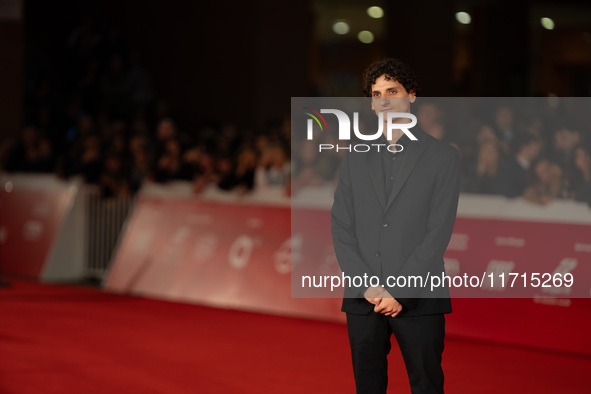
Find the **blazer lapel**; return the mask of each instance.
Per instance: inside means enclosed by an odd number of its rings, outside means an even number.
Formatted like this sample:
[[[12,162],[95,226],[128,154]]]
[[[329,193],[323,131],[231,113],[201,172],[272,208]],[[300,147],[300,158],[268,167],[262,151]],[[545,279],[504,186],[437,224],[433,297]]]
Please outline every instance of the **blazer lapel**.
[[[425,133],[416,126],[412,131],[417,137],[418,141],[410,141],[408,144],[408,150],[405,154],[400,170],[396,177],[393,188],[391,192],[387,203],[385,209],[386,210],[390,207],[393,202],[402,188],[415,165],[427,147],[428,143]]]
[[[368,164],[370,176],[376,193],[381,205],[384,210],[386,209],[386,194],[385,190],[383,170],[380,153],[371,151],[367,153],[361,153],[367,155]]]

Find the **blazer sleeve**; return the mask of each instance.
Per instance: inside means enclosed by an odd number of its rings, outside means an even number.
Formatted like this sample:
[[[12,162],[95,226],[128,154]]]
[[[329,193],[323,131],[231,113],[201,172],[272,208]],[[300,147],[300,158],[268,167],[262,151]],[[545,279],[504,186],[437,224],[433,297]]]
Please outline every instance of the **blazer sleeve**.
[[[398,276],[421,276],[424,280],[434,268],[434,264],[441,261],[451,237],[456,217],[459,195],[460,171],[460,155],[456,149],[452,149],[450,155],[442,155],[442,159],[438,164],[440,170],[437,176],[433,194],[430,201],[429,214],[427,221],[427,231],[423,240],[415,249],[404,263]],[[424,292],[430,290],[428,282],[425,287],[407,287],[402,291],[398,288],[390,288],[386,289],[405,307],[412,308],[416,303],[417,297],[422,296],[426,298],[430,295]],[[400,298],[396,296],[397,293],[402,294]],[[441,273],[431,272],[436,275]]]
[[[355,226],[354,205],[351,180],[349,166],[348,153],[343,159],[339,175],[339,179],[334,196],[334,202],[331,211],[331,231],[335,253],[340,267],[344,274],[351,277],[356,276],[363,278],[365,274],[369,277],[376,276],[361,256],[358,245],[358,241],[355,232]],[[362,297],[367,287],[360,287],[355,290],[353,294],[349,294],[345,293],[345,297]]]

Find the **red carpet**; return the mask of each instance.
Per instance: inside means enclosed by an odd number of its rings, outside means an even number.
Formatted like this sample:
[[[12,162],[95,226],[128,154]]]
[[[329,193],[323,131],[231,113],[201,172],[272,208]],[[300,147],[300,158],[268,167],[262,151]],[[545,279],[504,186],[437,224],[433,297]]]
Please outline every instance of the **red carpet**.
[[[0,289],[0,394],[43,393],[172,393],[354,393],[345,325],[265,315],[106,294],[98,290],[69,286],[53,286],[13,281],[12,288]],[[448,337],[444,357],[446,393],[588,393],[591,359],[491,344],[474,343]],[[410,393],[401,357],[394,346],[391,358],[390,393]]]

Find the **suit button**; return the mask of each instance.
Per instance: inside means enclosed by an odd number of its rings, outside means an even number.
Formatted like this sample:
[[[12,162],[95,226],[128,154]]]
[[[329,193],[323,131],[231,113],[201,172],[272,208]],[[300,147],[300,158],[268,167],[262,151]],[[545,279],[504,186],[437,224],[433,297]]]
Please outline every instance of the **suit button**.
[[[388,227],[388,223],[383,223],[383,227],[385,228]]]
[[[379,251],[377,251],[376,254],[377,257],[380,257],[381,256],[381,252]]]

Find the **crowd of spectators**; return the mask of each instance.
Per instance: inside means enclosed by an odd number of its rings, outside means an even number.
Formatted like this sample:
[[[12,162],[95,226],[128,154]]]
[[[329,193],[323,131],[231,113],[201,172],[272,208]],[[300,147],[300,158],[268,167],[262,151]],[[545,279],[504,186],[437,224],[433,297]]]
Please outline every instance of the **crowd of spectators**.
[[[452,140],[463,155],[463,165],[461,191],[468,193],[502,195],[509,198],[520,197],[533,203],[546,204],[556,199],[573,199],[591,204],[591,153],[589,137],[591,135],[588,123],[569,120],[571,117],[560,108],[550,113],[542,110],[536,111],[534,116],[524,117],[517,116],[517,109],[509,105],[500,105],[494,108],[491,122],[477,122],[474,133],[459,133],[457,140]],[[536,99],[536,104],[544,104],[544,100]]]
[[[115,24],[98,25],[89,19],[73,30],[64,46],[65,60],[61,79],[41,74],[37,75],[25,103],[26,122],[19,141],[4,140],[0,148],[0,169],[9,172],[54,173],[63,178],[79,175],[88,183],[100,185],[105,196],[130,196],[147,181],[164,183],[175,179],[192,182],[194,192],[199,193],[213,185],[222,190],[243,194],[258,188],[282,188],[287,195],[307,186],[335,185],[339,159],[345,151],[319,154],[317,144],[305,140],[296,142],[292,150],[290,118],[269,122],[263,130],[246,129],[234,124],[212,124],[197,130],[180,130],[170,113],[167,102],[158,98],[150,73],[142,63],[140,53],[129,49],[119,26]],[[449,116],[450,111],[436,102],[425,100],[416,109],[419,124],[426,132],[455,146],[462,155],[462,192],[517,197],[542,205],[559,198],[574,199],[591,203],[591,158],[589,122],[565,122],[569,116],[559,104],[532,112],[520,111],[514,106],[498,103],[485,111],[477,108],[459,120]],[[339,144],[333,135],[325,134],[326,143]]]
[[[245,130],[240,131],[232,125],[206,127],[195,135],[180,132],[171,118],[165,117],[157,122],[152,133],[149,123],[144,119],[135,119],[132,123],[121,120],[99,122],[91,115],[85,112],[68,132],[76,135],[70,140],[66,139],[63,149],[55,150],[53,141],[35,125],[25,127],[20,141],[3,143],[3,170],[8,172],[53,173],[65,179],[75,176],[82,176],[86,183],[100,185],[104,196],[129,196],[137,192],[144,181],[164,183],[175,180],[192,181],[194,193],[199,193],[212,184],[222,190],[245,194],[257,187],[283,188],[287,195],[290,178],[289,143],[289,127],[282,124],[271,126],[263,133],[256,133]]]
[[[289,120],[275,120],[259,131],[244,129],[232,124],[208,124],[197,130],[182,130],[171,113],[168,103],[158,96],[149,71],[142,63],[140,53],[130,49],[120,27],[113,23],[97,23],[91,17],[72,31],[63,48],[63,64],[60,73],[31,75],[26,85],[31,87],[25,97],[25,125],[19,139],[0,141],[0,169],[7,172],[54,173],[64,179],[80,175],[87,183],[99,185],[105,197],[133,195],[146,180],[163,183],[173,180],[191,181],[196,194],[211,185],[244,194],[256,187],[281,187],[288,191],[290,171]]]
[[[504,196],[508,198],[523,197],[526,201],[543,205],[558,199],[573,199],[591,204],[591,118],[586,117],[586,109],[591,103],[587,98],[580,99],[572,98],[565,99],[537,97],[516,99],[490,98],[470,98],[418,99],[413,110],[417,117],[419,126],[433,137],[446,141],[458,149],[462,157],[461,178],[461,192],[466,193]],[[345,148],[339,151],[332,149],[318,153],[318,143],[295,139],[292,188],[299,188],[302,184],[315,185],[335,181],[340,158],[352,144],[339,143]],[[331,146],[339,144],[333,133],[320,134],[321,143]],[[367,129],[372,133],[376,129]]]
[[[105,196],[127,196],[136,192],[145,181],[164,183],[173,180],[192,181],[194,193],[199,193],[212,184],[221,190],[244,194],[256,188],[282,188],[287,195],[309,186],[335,185],[340,158],[345,154],[345,150],[318,153],[317,141],[296,140],[292,156],[289,118],[271,125],[263,132],[240,129],[230,124],[206,127],[193,135],[180,132],[172,119],[163,114],[152,127],[148,118],[137,115],[130,120],[118,117],[112,118],[99,111],[97,116],[85,109],[78,112],[75,123],[58,135],[64,149],[54,149],[57,140],[38,124],[26,125],[19,143],[3,144],[4,170],[23,172],[54,172],[61,177],[82,175],[87,183],[100,185]],[[582,127],[533,117],[526,122],[518,121],[510,106],[498,106],[490,123],[474,118],[461,123],[470,125],[464,128],[446,124],[436,105],[428,103],[418,109],[419,125],[434,137],[448,141],[459,150],[462,156],[461,192],[523,198],[536,204],[545,204],[557,198],[591,202],[591,150]],[[334,135],[324,133],[324,143],[339,144]]]

